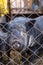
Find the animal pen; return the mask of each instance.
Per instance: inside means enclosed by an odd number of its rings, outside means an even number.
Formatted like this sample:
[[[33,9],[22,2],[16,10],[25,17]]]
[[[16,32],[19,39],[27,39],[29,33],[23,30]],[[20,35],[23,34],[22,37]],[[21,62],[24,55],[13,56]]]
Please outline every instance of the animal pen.
[[[0,0],[0,65],[43,65],[43,0]]]

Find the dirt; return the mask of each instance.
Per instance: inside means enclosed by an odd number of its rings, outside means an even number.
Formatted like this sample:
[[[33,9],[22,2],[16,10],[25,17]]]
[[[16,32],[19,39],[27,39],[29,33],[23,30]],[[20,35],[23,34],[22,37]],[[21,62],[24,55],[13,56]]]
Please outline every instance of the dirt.
[[[41,60],[37,63],[34,65],[43,65],[43,59]],[[38,58],[38,60],[39,60],[39,59]]]

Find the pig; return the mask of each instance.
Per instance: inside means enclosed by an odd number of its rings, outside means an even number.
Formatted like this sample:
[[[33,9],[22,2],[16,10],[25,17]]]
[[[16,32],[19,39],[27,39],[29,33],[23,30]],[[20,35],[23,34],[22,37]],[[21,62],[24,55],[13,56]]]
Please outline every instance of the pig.
[[[9,28],[11,32],[9,40],[9,43],[12,45],[14,44],[14,48],[18,47],[17,46],[21,48],[22,49],[26,47],[27,45],[27,35],[26,31],[27,33],[26,29],[27,30],[26,26],[27,26],[26,24],[31,22],[32,18],[21,17],[17,17],[9,23]],[[29,29],[28,30],[33,26],[30,26],[29,28],[29,25],[28,27]],[[11,42],[12,43],[10,43],[10,42]],[[15,43],[16,43],[16,44],[15,45]],[[16,45],[17,44],[19,45]]]

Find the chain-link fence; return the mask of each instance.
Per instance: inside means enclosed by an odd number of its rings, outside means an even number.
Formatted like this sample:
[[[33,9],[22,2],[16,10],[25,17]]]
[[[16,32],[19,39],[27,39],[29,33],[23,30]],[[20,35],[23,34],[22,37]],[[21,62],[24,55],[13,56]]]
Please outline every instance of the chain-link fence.
[[[43,65],[43,14],[41,17],[39,14],[37,11],[38,10],[32,9],[34,10],[30,10],[32,11],[30,14],[29,10],[30,12],[29,8],[27,13],[27,8],[25,9],[24,7],[24,11],[26,11],[24,16],[23,8],[18,8],[20,9],[16,8],[14,9],[17,10],[17,13],[16,13],[12,11],[11,16],[6,15],[6,16],[5,18],[5,16],[0,17],[0,65]],[[6,17],[9,18],[10,20],[11,21],[7,22],[6,21]],[[33,14],[37,15],[37,17],[34,17]],[[23,2],[21,3],[21,2],[20,0],[20,4],[22,4],[23,4]],[[28,14],[28,16],[25,15]],[[20,6],[22,5],[17,5]],[[18,15],[21,14],[20,16]],[[22,10],[22,14],[21,12]],[[14,7],[14,4],[13,5]],[[33,17],[35,18],[32,18]]]

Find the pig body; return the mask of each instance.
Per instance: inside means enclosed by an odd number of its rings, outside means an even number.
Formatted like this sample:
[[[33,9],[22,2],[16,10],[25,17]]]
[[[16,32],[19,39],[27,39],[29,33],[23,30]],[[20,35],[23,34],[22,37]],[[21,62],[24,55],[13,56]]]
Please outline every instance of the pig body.
[[[34,19],[36,20],[32,30],[29,32],[30,36],[32,35],[34,39],[33,40],[35,39],[35,43],[30,44],[32,43],[29,44],[32,45],[30,48],[33,52],[31,53],[34,54],[30,57],[30,61],[33,62],[34,62],[34,60],[36,56],[35,54],[37,54],[37,56],[40,52],[40,55],[43,51],[43,16],[41,16]]]

